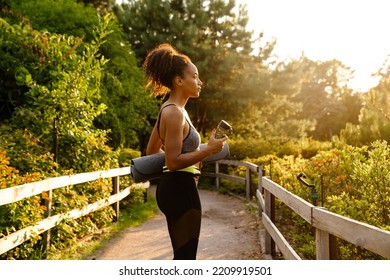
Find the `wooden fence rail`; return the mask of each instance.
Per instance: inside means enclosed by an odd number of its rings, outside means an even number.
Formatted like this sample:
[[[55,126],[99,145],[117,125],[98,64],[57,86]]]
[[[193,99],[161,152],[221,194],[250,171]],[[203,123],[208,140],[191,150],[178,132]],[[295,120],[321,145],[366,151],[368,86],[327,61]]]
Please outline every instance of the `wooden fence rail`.
[[[262,221],[266,230],[265,241],[265,253],[274,255],[276,245],[285,259],[301,259],[274,224],[275,218],[275,198],[277,198],[315,228],[316,259],[320,260],[331,259],[334,254],[332,251],[332,241],[337,237],[353,244],[360,246],[385,258],[390,258],[390,231],[386,231],[374,226],[351,219],[328,211],[322,207],[318,207],[308,202],[288,191],[265,176],[262,175],[262,167],[250,163],[237,161],[223,160],[216,163],[215,168],[215,173],[207,173],[202,175],[215,177],[217,187],[219,186],[221,178],[243,183],[246,187],[246,199],[251,198],[252,194],[251,190],[252,180],[251,172],[256,172],[258,176],[257,190],[255,194],[258,203]],[[245,178],[221,173],[220,164],[246,167],[246,174]]]
[[[22,199],[41,194],[43,192],[49,192],[55,189],[77,184],[84,183],[100,179],[112,178],[113,190],[113,194],[109,197],[105,198],[79,209],[75,209],[68,212],[51,216],[49,210],[46,218],[34,225],[22,229],[12,233],[0,239],[0,255],[14,248],[28,240],[34,235],[41,234],[48,231],[60,223],[63,219],[75,219],[81,217],[105,207],[113,204],[116,220],[119,215],[119,202],[124,198],[130,194],[130,186],[119,192],[119,176],[130,175],[130,167],[125,167],[104,171],[100,171],[85,173],[81,173],[73,175],[56,177],[32,183],[25,184],[0,190],[0,206],[22,200]],[[134,184],[133,187],[147,187],[150,182],[139,184]],[[45,243],[49,243],[50,240],[45,240]],[[50,234],[46,237],[50,239]]]

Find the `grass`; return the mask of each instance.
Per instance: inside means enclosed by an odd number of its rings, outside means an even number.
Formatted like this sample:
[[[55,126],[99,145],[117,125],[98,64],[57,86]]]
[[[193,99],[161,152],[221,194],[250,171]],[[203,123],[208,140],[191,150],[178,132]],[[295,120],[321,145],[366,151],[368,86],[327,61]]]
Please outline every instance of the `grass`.
[[[126,209],[121,210],[118,221],[100,230],[99,232],[84,238],[76,245],[59,252],[59,251],[49,253],[47,259],[52,260],[80,260],[91,259],[98,250],[104,248],[109,243],[108,241],[124,230],[130,227],[134,227],[139,225],[155,216],[159,211],[157,206],[155,197],[149,195],[148,201],[144,203],[139,204],[129,207]]]

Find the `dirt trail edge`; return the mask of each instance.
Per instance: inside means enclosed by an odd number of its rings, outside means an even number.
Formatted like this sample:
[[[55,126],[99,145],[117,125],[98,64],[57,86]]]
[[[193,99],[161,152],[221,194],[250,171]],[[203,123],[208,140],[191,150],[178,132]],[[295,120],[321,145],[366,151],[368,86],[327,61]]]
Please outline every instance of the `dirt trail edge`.
[[[250,213],[247,204],[238,198],[221,194],[215,191],[200,190],[200,194],[202,206],[202,224],[197,259],[202,260],[254,260],[269,259],[262,253],[263,243],[263,235],[264,229],[261,223],[255,215]],[[171,260],[173,255],[164,215],[161,213],[139,226],[128,228],[108,242],[108,245],[99,251],[91,258],[98,260]],[[153,196],[153,187],[151,192]]]

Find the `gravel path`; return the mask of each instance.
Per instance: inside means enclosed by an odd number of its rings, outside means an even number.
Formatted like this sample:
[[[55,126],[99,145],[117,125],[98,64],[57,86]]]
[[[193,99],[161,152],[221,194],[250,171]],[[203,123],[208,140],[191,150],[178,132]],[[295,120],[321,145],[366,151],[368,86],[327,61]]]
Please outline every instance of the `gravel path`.
[[[214,191],[200,190],[200,194],[203,212],[202,223],[197,259],[202,260],[249,260],[264,259],[264,255],[261,252],[262,236],[263,228],[261,222],[256,218],[254,214],[249,213],[249,209],[245,202],[235,197],[220,194]],[[111,240],[106,247],[97,252],[92,259],[103,260],[171,260],[173,255],[164,215],[161,213],[137,227],[128,228]],[[151,192],[153,196],[153,187]]]

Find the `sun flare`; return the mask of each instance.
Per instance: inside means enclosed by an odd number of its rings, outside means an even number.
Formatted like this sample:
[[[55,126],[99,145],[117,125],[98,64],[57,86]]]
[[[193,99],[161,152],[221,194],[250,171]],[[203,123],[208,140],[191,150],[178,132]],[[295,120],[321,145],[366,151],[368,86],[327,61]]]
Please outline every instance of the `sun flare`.
[[[390,2],[379,0],[318,0],[314,1],[310,0],[237,0],[237,3],[244,3],[248,6],[249,20],[248,27],[256,32],[263,32],[267,39],[276,38],[275,54],[283,59],[299,57],[302,53],[310,59],[323,61],[337,59],[355,70],[355,77],[349,85],[354,89],[364,91],[376,85],[379,78],[372,77],[384,64],[390,52],[390,38],[387,34],[390,21],[388,14],[390,7]]]

